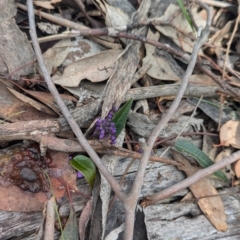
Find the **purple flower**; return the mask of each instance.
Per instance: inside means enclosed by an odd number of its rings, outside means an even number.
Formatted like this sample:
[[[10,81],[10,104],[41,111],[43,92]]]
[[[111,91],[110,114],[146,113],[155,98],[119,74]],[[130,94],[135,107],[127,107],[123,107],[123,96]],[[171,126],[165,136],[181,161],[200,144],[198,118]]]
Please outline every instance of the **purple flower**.
[[[77,178],[83,178],[83,174],[79,171],[77,171]]]
[[[116,112],[116,108],[114,106],[113,110],[110,111],[105,119],[102,119],[98,118],[96,122],[96,127],[94,133],[92,134],[100,139],[104,139],[103,138],[107,137],[111,140],[111,144],[115,144],[116,142],[116,134],[117,132],[115,124],[112,120],[113,117]]]

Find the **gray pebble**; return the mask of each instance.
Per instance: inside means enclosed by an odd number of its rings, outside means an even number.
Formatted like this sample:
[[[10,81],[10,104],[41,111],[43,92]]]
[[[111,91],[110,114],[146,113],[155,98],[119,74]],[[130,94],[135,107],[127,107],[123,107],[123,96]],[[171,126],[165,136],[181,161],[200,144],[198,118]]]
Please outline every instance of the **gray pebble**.
[[[36,181],[37,177],[36,173],[32,170],[29,168],[24,167],[26,168],[22,168],[20,172],[20,175],[24,180],[29,181],[31,182]]]

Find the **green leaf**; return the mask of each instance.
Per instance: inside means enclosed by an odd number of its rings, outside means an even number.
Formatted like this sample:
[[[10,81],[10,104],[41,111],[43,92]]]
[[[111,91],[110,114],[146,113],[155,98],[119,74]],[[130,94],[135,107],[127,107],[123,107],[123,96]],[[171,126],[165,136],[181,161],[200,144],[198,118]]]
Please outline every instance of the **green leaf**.
[[[79,239],[79,235],[78,222],[75,212],[74,208],[71,205],[70,207],[70,214],[60,238],[58,239],[61,240],[74,240]]]
[[[83,155],[78,155],[74,157],[70,162],[73,168],[74,168],[82,173],[85,178],[88,182],[92,189],[93,187],[93,186],[96,174],[96,168],[94,164],[91,159]]]
[[[189,141],[184,139],[178,139],[175,144],[175,148],[180,152],[182,152],[186,153],[191,156],[204,168],[205,168],[213,164],[213,162],[204,152],[199,149],[193,144]],[[214,173],[215,176],[224,181],[228,181],[227,177],[225,175],[222,171],[219,170]]]
[[[133,102],[133,99],[131,99],[121,108],[120,108],[114,116],[112,120],[115,124],[117,132],[116,135],[118,136],[120,134],[124,127],[129,113]]]
[[[188,22],[190,26],[191,27],[193,32],[195,32],[194,24],[193,23],[188,13],[181,0],[176,0],[184,16]]]

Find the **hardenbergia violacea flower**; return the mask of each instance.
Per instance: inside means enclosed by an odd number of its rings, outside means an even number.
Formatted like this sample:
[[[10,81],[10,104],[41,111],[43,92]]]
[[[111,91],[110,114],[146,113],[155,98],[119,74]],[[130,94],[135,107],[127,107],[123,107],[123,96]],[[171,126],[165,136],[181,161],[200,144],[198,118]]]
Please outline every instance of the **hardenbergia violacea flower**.
[[[108,137],[110,140],[112,145],[116,143],[116,134],[117,132],[115,124],[112,120],[113,117],[116,112],[116,110],[115,108],[109,112],[105,119],[102,119],[98,118],[96,122],[96,127],[94,133],[92,134],[100,139],[104,139],[102,138]]]

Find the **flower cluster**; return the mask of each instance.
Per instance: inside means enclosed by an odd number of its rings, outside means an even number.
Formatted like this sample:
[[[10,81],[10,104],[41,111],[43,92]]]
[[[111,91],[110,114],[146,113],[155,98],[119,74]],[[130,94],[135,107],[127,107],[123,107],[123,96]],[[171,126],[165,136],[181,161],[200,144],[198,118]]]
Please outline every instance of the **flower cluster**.
[[[109,137],[110,141],[111,139],[111,144],[115,144],[116,142],[116,134],[117,132],[115,124],[112,120],[113,117],[116,111],[116,109],[113,109],[113,110],[109,112],[106,118],[102,120],[103,119],[98,118],[96,123],[96,127],[94,133],[92,133],[100,139],[102,139],[105,137]]]

